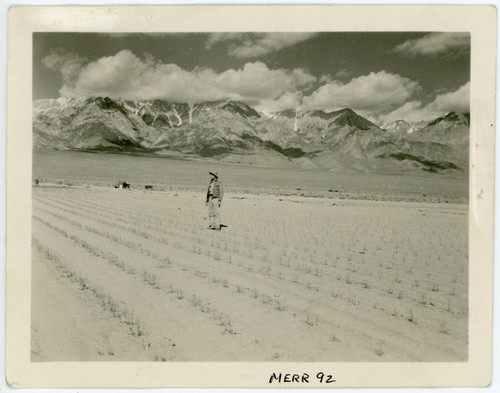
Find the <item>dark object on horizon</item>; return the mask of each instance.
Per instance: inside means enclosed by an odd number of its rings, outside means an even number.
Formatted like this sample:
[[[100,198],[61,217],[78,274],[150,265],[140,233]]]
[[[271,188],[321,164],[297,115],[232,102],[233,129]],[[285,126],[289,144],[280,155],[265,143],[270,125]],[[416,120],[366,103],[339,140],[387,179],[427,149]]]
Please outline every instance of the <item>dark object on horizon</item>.
[[[114,187],[117,189],[122,189],[120,188],[126,189],[130,189],[130,184],[125,182],[123,182],[116,184]]]
[[[153,186],[151,185],[145,185],[145,189],[148,190],[152,190],[153,188]]]
[[[223,224],[220,224],[219,228],[216,228],[211,226],[210,225],[207,229],[211,230],[215,230],[219,231],[223,229],[221,228],[227,228],[227,225]]]

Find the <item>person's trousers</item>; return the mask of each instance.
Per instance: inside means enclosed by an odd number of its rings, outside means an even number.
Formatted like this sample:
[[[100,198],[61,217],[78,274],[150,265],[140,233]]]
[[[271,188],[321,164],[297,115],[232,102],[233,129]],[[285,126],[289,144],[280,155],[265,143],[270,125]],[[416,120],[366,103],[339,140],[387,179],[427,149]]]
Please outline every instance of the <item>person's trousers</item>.
[[[211,229],[212,228],[219,229],[220,227],[220,213],[219,204],[220,202],[218,198],[210,198],[208,205],[209,221]]]

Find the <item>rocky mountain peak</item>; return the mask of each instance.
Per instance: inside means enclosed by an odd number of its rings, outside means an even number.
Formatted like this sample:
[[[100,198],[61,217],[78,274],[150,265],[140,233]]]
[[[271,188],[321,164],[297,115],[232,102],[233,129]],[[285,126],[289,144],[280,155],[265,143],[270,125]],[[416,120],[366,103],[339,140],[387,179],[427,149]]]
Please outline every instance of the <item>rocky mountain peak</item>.
[[[122,101],[106,97],[37,100],[33,102],[33,128],[34,146],[38,148],[113,151],[133,150],[153,154],[160,151],[167,151],[185,154],[222,157],[229,154],[248,155],[259,154],[311,161],[322,167],[332,162],[333,157],[348,157],[365,162],[393,157],[419,157],[425,160],[446,159],[455,162],[466,162],[467,158],[469,114],[449,113],[431,122],[409,123],[401,119],[382,129],[349,108],[328,112],[317,110],[299,112],[295,109],[289,109],[264,117],[247,104],[233,100],[206,102],[193,104],[168,102],[163,100]]]
[[[341,110],[328,113],[328,119],[332,120],[332,123],[338,126],[342,126],[347,125],[351,127],[357,128],[361,130],[378,129],[380,128],[365,118],[360,116],[351,109],[349,108],[345,108]]]
[[[449,122],[462,123],[467,125],[468,127],[470,124],[470,114],[468,113],[462,113],[450,112],[445,115],[446,116],[439,117],[428,124],[431,125],[435,125],[443,121]]]
[[[275,116],[274,117],[282,116],[283,117],[291,118],[295,118],[298,114],[297,110],[295,109],[288,109],[284,110],[274,113]]]

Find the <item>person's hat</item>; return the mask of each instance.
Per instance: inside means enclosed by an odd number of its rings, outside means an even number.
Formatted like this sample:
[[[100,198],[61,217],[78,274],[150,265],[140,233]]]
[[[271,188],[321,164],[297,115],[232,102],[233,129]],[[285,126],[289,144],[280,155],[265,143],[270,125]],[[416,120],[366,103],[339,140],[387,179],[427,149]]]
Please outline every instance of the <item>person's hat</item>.
[[[209,174],[210,174],[216,178],[218,179],[218,175],[216,171],[210,171]]]

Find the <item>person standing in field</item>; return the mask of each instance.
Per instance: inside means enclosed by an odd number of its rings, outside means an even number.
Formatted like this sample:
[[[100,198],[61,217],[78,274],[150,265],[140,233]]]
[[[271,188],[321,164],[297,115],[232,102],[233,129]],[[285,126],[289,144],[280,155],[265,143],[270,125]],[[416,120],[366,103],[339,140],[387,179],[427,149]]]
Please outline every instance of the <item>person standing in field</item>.
[[[208,207],[208,212],[210,225],[209,225],[208,229],[216,230],[221,231],[220,218],[220,208],[222,201],[224,192],[222,184],[219,179],[217,172],[213,171],[208,173],[212,176],[208,187],[206,199],[206,204]]]

